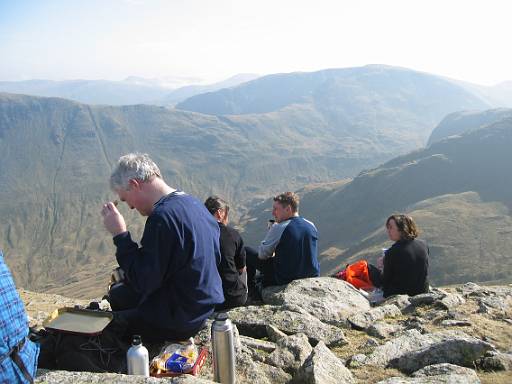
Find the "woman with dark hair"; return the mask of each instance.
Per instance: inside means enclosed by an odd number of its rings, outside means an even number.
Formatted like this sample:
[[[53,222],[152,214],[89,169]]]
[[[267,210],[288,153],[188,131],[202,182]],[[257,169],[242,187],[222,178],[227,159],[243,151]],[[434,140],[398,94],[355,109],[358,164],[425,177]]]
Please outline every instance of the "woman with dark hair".
[[[220,230],[220,240],[221,261],[218,266],[218,270],[221,278],[225,300],[223,304],[216,306],[216,310],[222,310],[244,305],[247,299],[246,266],[246,255],[243,241],[239,233],[233,228],[227,225],[229,221],[229,206],[225,201],[216,196],[209,196],[205,202],[205,205],[208,210],[217,220]]]
[[[401,294],[416,295],[422,293],[428,292],[429,285],[428,280],[428,261],[429,249],[424,241],[416,239],[419,233],[419,230],[411,217],[403,214],[393,214],[386,221],[386,227],[389,239],[395,242],[385,253],[383,264],[383,272],[381,278],[382,287],[384,298],[396,294]]]

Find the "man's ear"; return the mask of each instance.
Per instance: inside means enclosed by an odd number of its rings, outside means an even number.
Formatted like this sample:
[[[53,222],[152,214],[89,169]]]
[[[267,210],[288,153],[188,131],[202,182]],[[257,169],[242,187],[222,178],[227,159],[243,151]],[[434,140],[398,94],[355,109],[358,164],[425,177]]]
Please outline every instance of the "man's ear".
[[[130,179],[128,184],[130,189],[140,189],[141,185],[141,184],[138,180],[134,179]]]

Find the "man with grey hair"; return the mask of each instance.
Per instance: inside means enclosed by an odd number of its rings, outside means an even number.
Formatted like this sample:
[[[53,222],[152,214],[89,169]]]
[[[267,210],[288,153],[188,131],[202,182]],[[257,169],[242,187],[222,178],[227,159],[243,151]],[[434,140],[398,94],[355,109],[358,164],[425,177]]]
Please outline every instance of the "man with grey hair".
[[[195,198],[166,184],[157,165],[145,154],[132,153],[121,157],[110,179],[111,187],[128,206],[147,218],[140,246],[132,240],[124,219],[113,201],[103,205],[102,214],[105,227],[112,235],[116,249],[116,258],[125,275],[125,281],[110,290],[109,297],[113,311],[128,322],[128,332],[141,335],[147,340],[184,340],[196,334],[213,312],[216,305],[224,301],[221,280],[216,267],[220,261],[219,238],[219,227],[202,203]]]

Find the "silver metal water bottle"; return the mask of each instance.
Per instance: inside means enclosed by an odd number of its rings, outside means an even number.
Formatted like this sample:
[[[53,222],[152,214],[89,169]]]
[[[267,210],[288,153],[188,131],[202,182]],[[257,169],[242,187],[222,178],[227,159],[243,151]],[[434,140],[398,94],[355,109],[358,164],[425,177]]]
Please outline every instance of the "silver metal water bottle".
[[[232,384],[236,383],[235,368],[235,356],[234,343],[233,326],[226,313],[221,312],[217,315],[215,320],[212,324],[212,333],[211,337],[212,341],[214,376],[214,381],[225,384]]]
[[[133,337],[132,345],[127,352],[127,370],[129,375],[140,375],[144,376],[149,377],[149,357],[148,350],[142,345],[141,336],[135,334]]]

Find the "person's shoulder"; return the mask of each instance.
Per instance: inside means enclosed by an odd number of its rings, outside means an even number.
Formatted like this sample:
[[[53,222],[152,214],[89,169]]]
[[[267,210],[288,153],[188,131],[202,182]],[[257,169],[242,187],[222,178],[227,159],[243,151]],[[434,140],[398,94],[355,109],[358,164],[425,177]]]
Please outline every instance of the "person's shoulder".
[[[241,238],[241,236],[240,234],[234,227],[230,226],[224,226],[224,224],[221,228],[222,231],[222,227],[224,227],[224,231],[229,234],[229,235],[235,239],[237,239]]]
[[[425,239],[419,239],[417,238],[412,241],[413,245],[424,250],[428,250],[428,245]]]
[[[162,197],[154,206],[153,213],[158,214],[168,213],[172,211],[181,209],[185,206],[190,204],[195,205],[201,204],[198,199],[180,190],[177,190],[167,195]]]
[[[303,226],[308,227],[315,230],[316,231],[317,229],[314,223],[311,221],[301,216],[300,216],[295,217],[299,223],[300,222]]]

